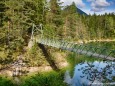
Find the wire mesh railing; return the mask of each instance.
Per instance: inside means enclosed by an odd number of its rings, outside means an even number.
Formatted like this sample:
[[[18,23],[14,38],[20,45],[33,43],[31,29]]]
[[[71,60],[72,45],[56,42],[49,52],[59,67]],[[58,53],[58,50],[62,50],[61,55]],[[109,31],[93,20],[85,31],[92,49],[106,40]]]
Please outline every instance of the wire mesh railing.
[[[103,47],[105,48],[101,48],[100,46],[86,45],[82,43],[80,44],[81,43],[76,43],[68,41],[62,39],[62,41],[60,38],[52,36],[53,37],[49,37],[47,33],[47,35],[45,34],[44,36],[43,29],[42,25],[39,25],[39,28],[33,24],[32,34],[32,38],[33,37],[37,43],[39,43],[49,46],[55,47],[61,49],[66,50],[80,54],[81,54],[94,57],[105,59],[115,61],[115,50],[111,50],[107,48]],[[34,36],[34,31],[38,31],[39,33],[37,37],[37,34],[34,38],[33,36]]]
[[[49,46],[55,47],[61,49],[66,50],[80,54],[86,55],[99,58],[110,60],[114,61],[115,59],[115,50],[110,50],[106,48],[100,48],[96,46],[92,46],[81,44],[77,44],[69,42],[62,40],[52,39],[43,37],[41,38],[36,38],[36,42]]]

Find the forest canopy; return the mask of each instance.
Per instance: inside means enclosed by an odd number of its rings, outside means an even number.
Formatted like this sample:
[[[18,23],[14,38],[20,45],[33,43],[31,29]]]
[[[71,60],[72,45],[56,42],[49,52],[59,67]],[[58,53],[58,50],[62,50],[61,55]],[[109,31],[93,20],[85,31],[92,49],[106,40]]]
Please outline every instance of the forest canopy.
[[[43,30],[44,36],[51,38],[51,37],[56,38],[74,41],[83,40],[102,39],[114,39],[115,37],[115,13],[108,13],[110,14],[105,13],[104,15],[95,15],[97,14],[91,15],[87,14],[87,15],[82,14],[77,11],[78,9],[75,4],[74,2],[70,5],[64,7],[63,8],[61,4],[64,3],[59,1],[61,0],[51,0],[47,2],[46,0],[0,0],[0,56],[1,54],[0,59],[1,62],[6,61],[11,61],[15,59],[14,53],[18,56],[17,52],[20,53],[21,53],[25,50],[23,48],[28,45],[29,40],[30,40],[32,28],[32,24],[38,25],[42,24],[43,26]],[[36,48],[33,49],[36,50]]]

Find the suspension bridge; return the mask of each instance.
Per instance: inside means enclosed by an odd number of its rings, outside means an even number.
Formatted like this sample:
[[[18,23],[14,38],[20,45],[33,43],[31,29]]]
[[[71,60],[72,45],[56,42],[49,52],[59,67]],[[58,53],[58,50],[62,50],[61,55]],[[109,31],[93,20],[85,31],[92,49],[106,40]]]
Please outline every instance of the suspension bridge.
[[[83,55],[91,57],[99,58],[109,61],[115,61],[115,50],[109,50],[106,48],[97,47],[93,46],[87,45],[83,43],[82,44],[68,41],[59,39],[54,37],[51,38],[51,37],[44,36],[42,25],[42,24],[38,26],[37,26],[33,24],[31,36],[31,38],[28,44],[28,47],[31,48],[34,44],[35,42],[39,44],[48,46],[56,48],[63,50],[65,50],[76,53],[77,54]],[[22,74],[21,71],[21,70],[23,63],[21,59],[22,57],[21,55],[20,58],[16,61],[18,62],[13,63],[12,65],[14,68],[13,72],[13,76],[17,76]]]
[[[100,58],[106,60],[115,61],[115,50],[107,50],[106,48],[102,49],[98,47],[83,45],[85,44],[78,44],[62,40],[61,40],[54,38],[50,38],[44,37],[42,26],[43,25],[39,25],[39,29],[36,25],[33,24],[31,38],[30,43],[35,42],[45,45],[53,47],[60,49],[69,51],[74,52],[78,54],[80,54],[93,57]],[[40,35],[34,36],[34,32],[36,32],[36,31],[40,32]]]

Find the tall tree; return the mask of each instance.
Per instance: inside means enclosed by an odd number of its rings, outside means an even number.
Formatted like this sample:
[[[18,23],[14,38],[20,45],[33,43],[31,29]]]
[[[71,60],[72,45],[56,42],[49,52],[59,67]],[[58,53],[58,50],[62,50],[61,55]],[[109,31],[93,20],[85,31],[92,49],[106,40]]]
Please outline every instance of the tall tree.
[[[47,3],[49,3],[49,8],[51,9],[47,11],[46,16],[46,29],[50,30],[50,33],[49,34],[52,34],[54,37],[55,35],[60,36],[61,35],[60,32],[61,27],[59,27],[63,24],[62,20],[63,22],[61,14],[61,9],[59,0],[51,0]],[[53,33],[51,33],[51,32],[52,32]]]

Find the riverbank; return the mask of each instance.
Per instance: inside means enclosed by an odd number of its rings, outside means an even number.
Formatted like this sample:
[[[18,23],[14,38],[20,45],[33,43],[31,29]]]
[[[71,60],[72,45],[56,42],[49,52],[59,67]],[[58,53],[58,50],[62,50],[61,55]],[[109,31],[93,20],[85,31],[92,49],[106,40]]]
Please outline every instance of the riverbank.
[[[19,80],[19,84],[18,85],[21,86],[30,86],[30,83],[33,86],[37,86],[38,83],[40,85],[38,86],[42,86],[42,83],[45,86],[68,86],[63,82],[64,80],[64,75],[67,69],[68,70],[69,70],[72,77],[73,75],[74,68],[76,64],[81,63],[85,61],[87,61],[91,62],[100,60],[102,59],[98,59],[90,57],[84,55],[80,55],[72,52],[66,51],[64,51],[64,52],[60,50],[59,52],[52,53],[53,58],[54,57],[56,65],[59,65],[57,66],[61,69],[58,71],[54,71],[51,67],[51,66],[47,64],[47,65],[42,64],[44,65],[37,67],[33,66],[32,68],[31,66],[27,68],[25,68],[26,70],[31,71],[31,72],[26,75],[22,76],[19,76],[19,79],[12,77],[11,81],[12,79],[11,83],[13,83],[13,85],[12,86],[14,85],[17,86],[17,85],[16,81],[17,83]],[[5,79],[0,81],[3,81],[8,78],[2,78],[0,79]],[[0,85],[1,86],[8,86],[6,85]],[[110,44],[109,47],[111,48]],[[5,73],[4,70],[3,72]],[[94,44],[95,46],[95,43]],[[58,83],[60,84],[57,84]]]

